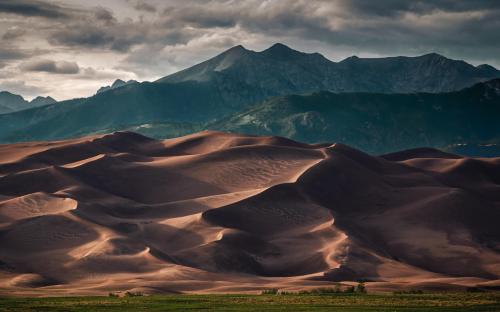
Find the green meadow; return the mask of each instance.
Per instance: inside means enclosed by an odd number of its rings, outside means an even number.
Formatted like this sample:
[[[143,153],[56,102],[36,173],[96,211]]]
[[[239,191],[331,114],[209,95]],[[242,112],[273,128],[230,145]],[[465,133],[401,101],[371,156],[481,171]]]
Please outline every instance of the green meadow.
[[[280,294],[246,295],[168,295],[117,297],[65,297],[25,298],[16,297],[0,298],[0,311],[116,311],[258,311],[385,311],[389,312],[400,311],[500,311],[500,292],[487,292],[485,293],[452,293],[396,294]]]

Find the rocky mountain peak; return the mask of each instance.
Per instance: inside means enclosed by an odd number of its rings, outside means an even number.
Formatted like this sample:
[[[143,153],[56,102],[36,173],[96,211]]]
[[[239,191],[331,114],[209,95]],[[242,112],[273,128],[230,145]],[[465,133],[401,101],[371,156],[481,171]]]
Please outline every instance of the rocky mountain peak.
[[[281,43],[276,43],[267,49],[261,52],[261,54],[277,58],[287,58],[295,56],[305,55],[307,53],[303,53],[293,49]]]

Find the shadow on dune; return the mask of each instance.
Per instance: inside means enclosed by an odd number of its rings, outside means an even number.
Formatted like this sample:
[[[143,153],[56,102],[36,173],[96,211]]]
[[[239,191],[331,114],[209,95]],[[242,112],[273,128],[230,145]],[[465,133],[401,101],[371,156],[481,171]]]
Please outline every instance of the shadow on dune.
[[[200,291],[224,292],[232,289],[257,289],[265,287],[308,287],[338,281],[369,281],[395,288],[417,285],[455,288],[478,284],[492,285],[499,282],[500,244],[500,160],[464,158],[432,149],[416,149],[375,157],[341,144],[308,145],[277,137],[260,137],[214,132],[203,132],[181,138],[158,141],[133,133],[120,132],[112,134],[57,142],[26,143],[0,146],[0,264],[2,288],[15,293],[28,293],[32,288],[48,294],[60,292],[100,293],[116,289],[148,288],[167,292]]]

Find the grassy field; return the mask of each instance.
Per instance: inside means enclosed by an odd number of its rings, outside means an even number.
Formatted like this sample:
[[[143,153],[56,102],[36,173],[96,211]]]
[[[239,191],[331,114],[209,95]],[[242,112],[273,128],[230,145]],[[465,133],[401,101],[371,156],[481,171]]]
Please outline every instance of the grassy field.
[[[347,294],[301,295],[297,294],[285,295],[163,295],[113,298],[114,297],[73,297],[51,298],[0,298],[0,311],[128,311],[250,311],[392,311],[500,311],[500,293],[444,293],[422,294]]]

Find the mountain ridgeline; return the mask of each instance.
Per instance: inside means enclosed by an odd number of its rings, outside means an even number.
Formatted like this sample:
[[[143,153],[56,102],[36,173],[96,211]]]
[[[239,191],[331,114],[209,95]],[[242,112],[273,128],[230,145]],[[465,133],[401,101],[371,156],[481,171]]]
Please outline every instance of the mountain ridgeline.
[[[351,57],[339,62],[333,62],[318,53],[302,53],[281,44],[277,44],[259,53],[236,46],[211,59],[153,82],[120,82],[102,90],[92,97],[71,100],[0,116],[0,143],[25,141],[59,139],[120,130],[131,130],[159,138],[173,137],[205,129],[211,129],[282,135],[313,143],[320,141],[338,141],[372,152],[385,152],[424,145],[436,147],[468,143],[486,144],[497,143],[494,132],[481,129],[493,122],[491,113],[498,109],[499,99],[496,88],[500,71],[488,65],[473,66],[463,61],[451,60],[437,54],[428,54],[416,57],[365,58]],[[439,127],[443,127],[442,132],[435,134]],[[475,116],[467,121],[466,116]],[[454,127],[444,128],[451,123]]]
[[[22,96],[10,93],[11,92],[2,91],[0,94],[0,114],[4,114],[23,110],[27,109],[46,105],[56,103],[56,100],[49,96],[45,97],[39,96],[30,101],[25,100]]]
[[[132,80],[124,81],[120,79],[116,79],[112,84],[108,86],[104,86],[98,89],[96,93],[101,93],[109,90],[118,88],[126,85],[138,83],[136,80]]]
[[[318,53],[303,53],[292,49],[282,44],[276,44],[261,52],[250,51],[241,46],[237,46],[207,61],[159,80],[158,82],[174,83],[188,81],[211,82],[219,86],[222,92],[231,90],[228,86],[242,86],[247,85],[257,89],[260,97],[299,93],[306,93],[322,90],[334,92],[370,92],[381,93],[446,92],[459,90],[485,80],[500,77],[500,72],[491,66],[483,65],[475,67],[463,61],[452,60],[435,53],[412,57],[360,58],[354,56],[339,62],[333,62]]]
[[[496,79],[455,92],[434,94],[430,93],[402,94],[340,93],[334,93],[323,91],[307,95],[291,95],[272,98],[247,110],[223,119],[209,126],[210,129],[259,135],[277,135],[308,142],[339,142],[353,144],[367,152],[379,154],[394,150],[410,149],[423,146],[446,147],[451,144],[470,144],[476,142],[500,143],[500,124],[497,119],[500,114],[500,79]],[[484,154],[488,151],[466,151],[462,145],[463,154]]]

